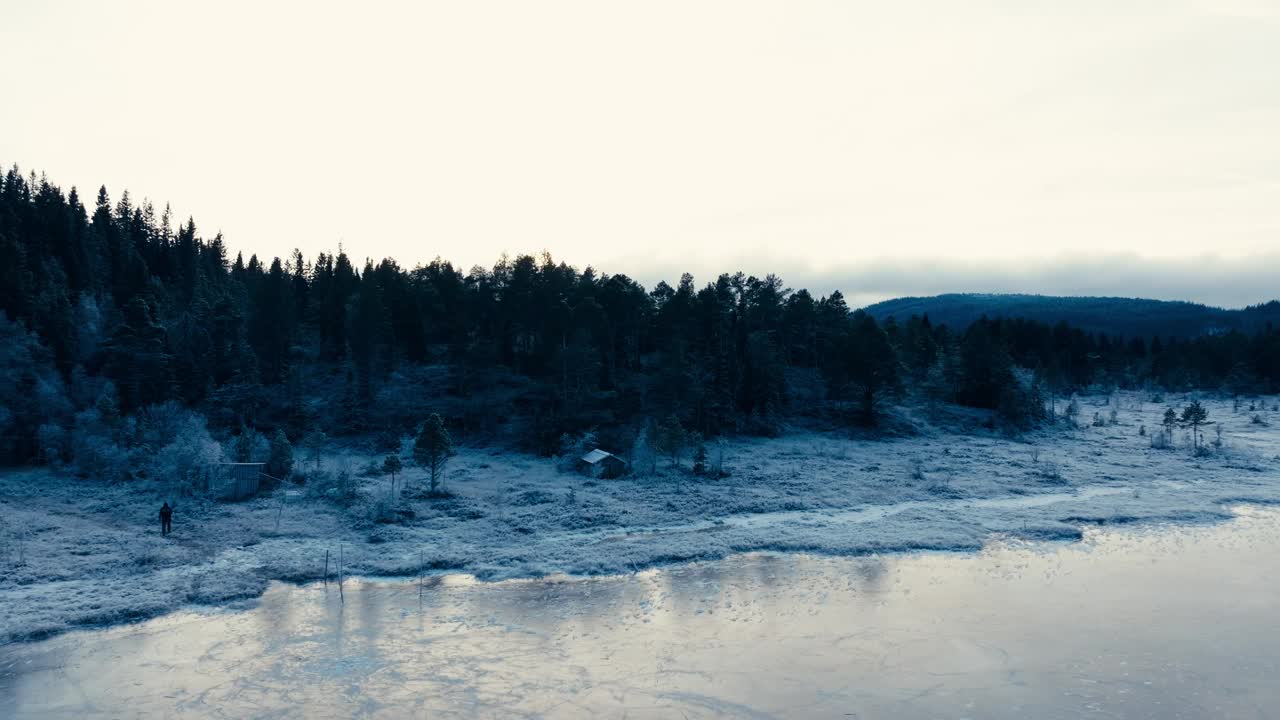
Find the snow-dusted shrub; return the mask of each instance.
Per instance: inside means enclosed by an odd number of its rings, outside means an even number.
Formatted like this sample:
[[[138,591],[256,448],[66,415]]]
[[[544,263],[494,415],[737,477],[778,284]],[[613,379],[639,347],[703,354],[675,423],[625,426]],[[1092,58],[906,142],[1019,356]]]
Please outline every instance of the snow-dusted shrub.
[[[201,416],[186,411],[176,422],[170,441],[153,454],[148,465],[148,476],[162,485],[171,496],[184,495],[207,489],[218,464],[226,461],[223,448],[210,434]]]
[[[562,472],[570,472],[576,469],[577,461],[587,453],[599,447],[596,432],[588,431],[576,436],[568,433],[561,436],[556,461],[557,468]]]
[[[59,464],[68,458],[70,449],[68,434],[60,424],[52,422],[41,423],[37,430],[36,437],[40,462],[51,464]]]
[[[46,356],[46,352],[34,334],[28,332],[21,324],[9,321],[4,313],[0,311],[0,463],[24,463],[38,458],[43,450],[36,435],[40,423],[52,421],[64,422],[70,419],[71,408],[62,379]]]
[[[1043,480],[1054,483],[1060,483],[1065,482],[1061,474],[1060,468],[1056,462],[1051,461],[1047,461],[1038,465],[1037,473]]]
[[[345,506],[349,506],[354,503],[358,496],[356,481],[349,467],[343,467],[336,472],[320,471],[314,473],[308,478],[307,485],[308,492],[314,496]]]
[[[647,422],[638,434],[631,450],[631,465],[633,473],[639,476],[647,476],[655,473],[658,455],[653,442],[654,429],[651,423]]]
[[[116,425],[119,420],[104,416],[103,410],[96,408],[78,413],[70,437],[72,460],[78,472],[86,476],[111,481],[119,481],[131,478],[135,470],[133,452],[117,440]]]
[[[166,446],[175,440],[179,434],[188,428],[188,421],[195,414],[172,401],[146,406],[138,411],[136,419],[134,444],[140,447],[154,450]]]
[[[236,462],[265,462],[270,454],[270,447],[265,437],[255,429],[247,426],[242,426],[241,430],[232,443],[232,454]]]
[[[397,522],[400,518],[396,513],[393,505],[388,498],[380,494],[364,506],[366,521],[372,524],[385,524]]]
[[[1254,414],[1251,419],[1251,424],[1262,426],[1267,426],[1268,424],[1266,420],[1259,414]]]
[[[1168,434],[1164,432],[1155,432],[1150,437],[1150,447],[1153,449],[1161,450],[1172,449],[1172,443]]]
[[[911,459],[910,468],[910,478],[917,481],[923,481],[925,477],[922,460],[918,458]]]
[[[696,444],[696,448],[693,457],[692,471],[695,476],[705,476],[708,472],[708,455],[705,445],[700,441]]]
[[[954,487],[953,482],[954,479],[952,475],[948,474],[940,477],[938,476],[931,478],[924,489],[931,494],[937,496],[951,498],[957,498],[964,495],[959,489]]]
[[[1073,395],[1064,412],[1065,416],[1074,423],[1080,414],[1080,405],[1077,398]]]

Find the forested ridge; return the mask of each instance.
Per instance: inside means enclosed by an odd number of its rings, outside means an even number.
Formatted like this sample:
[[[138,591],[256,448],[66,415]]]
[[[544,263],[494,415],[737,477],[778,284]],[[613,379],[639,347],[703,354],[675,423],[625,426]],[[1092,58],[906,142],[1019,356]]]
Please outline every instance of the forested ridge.
[[[72,453],[78,427],[120,422],[175,403],[204,415],[215,434],[238,435],[249,429],[296,438],[309,432],[385,439],[412,432],[431,411],[464,437],[495,438],[540,453],[556,453],[563,436],[593,429],[621,447],[651,422],[675,421],[705,437],[734,433],[776,434],[794,417],[873,426],[903,402],[951,402],[992,410],[1010,426],[1027,427],[1043,419],[1046,396],[1090,388],[1132,387],[1267,392],[1280,390],[1280,332],[1271,327],[1186,340],[1101,334],[1025,319],[983,317],[967,327],[949,328],[918,316],[881,323],[862,311],[851,312],[839,291],[823,297],[785,286],[781,278],[725,274],[700,285],[689,275],[648,289],[628,277],[523,254],[464,271],[441,259],[407,269],[392,259],[354,261],[344,252],[267,259],[230,253],[222,236],[204,237],[193,220],[179,221],[124,192],[113,200],[104,187],[87,206],[79,194],[13,168],[0,181],[0,349],[4,356],[0,422],[5,463],[53,460]]]
[[[905,319],[911,316],[928,314],[934,322],[963,328],[983,315],[1017,317],[1045,322],[1065,321],[1088,332],[1113,335],[1188,339],[1208,334],[1220,334],[1234,330],[1250,334],[1266,328],[1267,323],[1280,324],[1280,301],[1273,300],[1241,309],[1226,309],[1190,302],[1118,297],[1070,297],[1018,294],[946,294],[928,297],[901,297],[868,306],[865,310],[882,322],[890,317]]]

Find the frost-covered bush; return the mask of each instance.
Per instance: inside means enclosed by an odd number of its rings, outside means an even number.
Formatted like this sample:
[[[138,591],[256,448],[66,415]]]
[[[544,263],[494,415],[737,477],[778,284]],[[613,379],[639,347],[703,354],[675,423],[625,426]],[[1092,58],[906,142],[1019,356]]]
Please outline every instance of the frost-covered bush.
[[[79,474],[90,477],[114,482],[131,478],[135,470],[132,450],[118,440],[119,428],[124,427],[119,419],[111,416],[109,407],[104,411],[101,406],[78,413],[70,437],[72,461]]]
[[[1061,474],[1060,468],[1056,462],[1051,461],[1047,461],[1038,465],[1037,473],[1043,480],[1053,483],[1061,483],[1065,482]]]
[[[322,470],[313,473],[308,477],[306,487],[310,495],[344,506],[351,506],[358,498],[357,485],[354,475],[349,467],[342,467],[336,473]]]
[[[393,505],[388,498],[380,494],[365,506],[365,518],[368,523],[375,524],[386,524],[398,522],[399,518]]]
[[[42,451],[36,436],[40,423],[54,421],[65,423],[70,418],[71,408],[61,376],[55,369],[48,352],[22,324],[11,321],[0,311],[0,463],[22,463],[38,458]]]
[[[189,428],[188,422],[194,414],[173,401],[146,406],[138,411],[136,418],[134,444],[140,447],[154,450],[170,444],[183,432]],[[203,420],[199,423],[203,426]]]
[[[255,429],[247,426],[242,426],[240,433],[236,436],[232,443],[232,454],[236,462],[265,462],[270,454],[269,444],[264,436]]]
[[[226,461],[223,447],[210,435],[203,417],[185,410],[174,426],[171,440],[152,455],[148,467],[148,476],[159,483],[173,496],[188,494],[207,489],[216,465]]]
[[[658,455],[654,445],[654,431],[652,423],[646,422],[645,426],[639,431],[631,450],[630,457],[632,472],[640,477],[655,474]]]
[[[58,464],[66,460],[70,453],[69,437],[66,431],[60,424],[53,422],[47,422],[41,424],[37,430],[36,437],[40,461],[49,464]]]
[[[1080,405],[1077,398],[1073,395],[1064,412],[1065,416],[1074,423],[1080,414]]]
[[[923,462],[918,458],[914,458],[910,464],[910,476],[912,480],[921,481],[925,480],[925,475],[923,467]]]
[[[560,438],[556,461],[557,468],[562,472],[570,472],[576,469],[578,460],[587,453],[598,447],[598,439],[595,431],[588,431],[579,435],[565,434]]]

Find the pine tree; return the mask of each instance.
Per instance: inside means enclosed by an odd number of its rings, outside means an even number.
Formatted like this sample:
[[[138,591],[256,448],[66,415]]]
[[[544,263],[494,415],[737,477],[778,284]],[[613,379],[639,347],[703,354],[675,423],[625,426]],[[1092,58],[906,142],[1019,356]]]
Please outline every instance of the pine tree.
[[[428,470],[430,475],[430,494],[435,495],[443,481],[443,474],[449,458],[454,452],[451,438],[439,415],[432,413],[425,422],[414,444],[414,457],[418,464]]]
[[[1173,432],[1178,422],[1178,415],[1174,408],[1170,407],[1163,413],[1162,423],[1167,443],[1173,444]]]
[[[267,474],[279,479],[288,479],[292,473],[293,465],[293,450],[292,446],[283,430],[277,430],[271,441],[269,455],[266,467]]]
[[[1198,452],[1199,448],[1200,428],[1208,423],[1208,413],[1198,401],[1194,401],[1183,410],[1180,420],[1182,424],[1191,428],[1193,437],[1193,450]]]
[[[707,463],[708,455],[705,445],[699,442],[694,453],[692,470],[695,475],[702,476],[707,473]]]
[[[403,466],[400,456],[392,454],[385,457],[382,467],[383,471],[391,476],[392,494],[394,500],[397,496],[396,491],[396,474],[402,470]]]
[[[679,466],[680,460],[688,440],[688,435],[680,420],[675,414],[671,414],[658,428],[657,432],[658,440],[657,449],[668,457],[673,468]]]

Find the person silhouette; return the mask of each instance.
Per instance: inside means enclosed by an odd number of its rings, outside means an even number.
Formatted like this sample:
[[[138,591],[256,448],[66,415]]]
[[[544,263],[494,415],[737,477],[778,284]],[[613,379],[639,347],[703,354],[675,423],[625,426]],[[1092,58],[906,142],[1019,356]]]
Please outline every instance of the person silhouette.
[[[172,509],[166,501],[162,506],[159,512],[162,528],[162,536],[170,534],[172,527]]]

